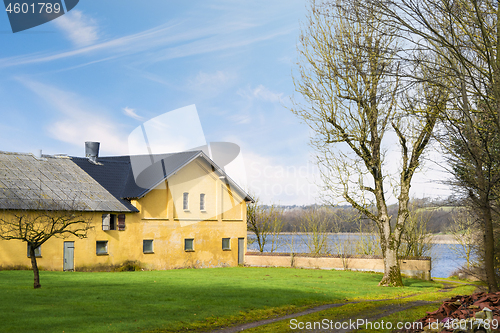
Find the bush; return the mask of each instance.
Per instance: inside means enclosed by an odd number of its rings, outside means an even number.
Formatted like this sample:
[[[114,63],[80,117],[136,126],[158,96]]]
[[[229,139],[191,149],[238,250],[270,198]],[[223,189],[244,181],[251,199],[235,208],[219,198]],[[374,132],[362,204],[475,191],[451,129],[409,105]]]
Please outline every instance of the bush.
[[[31,266],[21,265],[15,265],[1,266],[0,264],[0,271],[5,270],[32,270],[32,268]],[[40,268],[39,269],[40,271]]]
[[[115,265],[107,264],[101,264],[86,266],[77,267],[74,271],[85,272],[114,272],[133,271],[137,271],[146,270],[144,265],[138,261],[132,261],[128,260],[120,264]]]

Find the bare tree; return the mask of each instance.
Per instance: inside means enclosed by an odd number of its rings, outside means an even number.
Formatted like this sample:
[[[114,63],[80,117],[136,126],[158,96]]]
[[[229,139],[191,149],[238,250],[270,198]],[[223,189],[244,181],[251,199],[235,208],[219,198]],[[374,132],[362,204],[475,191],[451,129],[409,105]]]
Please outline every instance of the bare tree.
[[[330,233],[328,215],[325,211],[325,208],[314,207],[304,211],[302,215],[302,222],[301,231],[305,233],[304,242],[310,254],[316,255],[325,254],[330,252],[330,248],[329,233]]]
[[[283,215],[283,208],[276,205],[272,205],[267,212],[269,215],[270,226],[271,246],[270,252],[276,251],[282,244],[282,240],[280,237],[281,232],[283,229],[284,224]]]
[[[454,239],[460,247],[455,252],[458,258],[466,259],[466,268],[469,272],[473,265],[473,254],[477,248],[477,236],[478,234],[476,225],[477,223],[474,218],[472,211],[465,208],[454,211],[452,216],[454,223],[451,227],[450,231]]]
[[[28,244],[31,263],[34,275],[34,288],[40,288],[41,286],[35,251],[40,246],[53,237],[62,237],[75,236],[79,238],[85,238],[90,227],[90,219],[86,217],[84,212],[76,210],[74,207],[64,207],[64,205],[53,204],[49,210],[22,210],[10,211],[4,210],[0,218],[0,239],[7,240],[20,240]]]
[[[247,229],[255,234],[260,253],[264,251],[264,247],[268,240],[268,236],[271,235],[271,252],[274,252],[277,248],[279,244],[279,235],[283,227],[283,219],[282,221],[283,210],[276,205],[266,206],[260,205],[258,199],[255,199],[255,202],[248,205],[247,208]]]
[[[379,285],[386,286],[403,286],[398,258],[398,250],[404,225],[409,213],[408,205],[411,180],[421,161],[424,150],[428,144],[439,114],[444,106],[446,99],[444,92],[436,85],[415,86],[412,91],[413,98],[400,94],[402,87],[399,78],[400,64],[398,60],[399,49],[396,27],[391,27],[383,24],[381,18],[372,8],[363,6],[356,0],[319,3],[312,1],[308,22],[301,34],[299,49],[300,60],[298,64],[299,75],[294,78],[296,89],[303,97],[306,103],[295,102],[292,111],[313,129],[315,136],[310,140],[317,152],[317,161],[321,170],[328,201],[335,203],[340,197],[377,225],[384,262],[384,275]],[[399,140],[401,152],[399,179],[396,189],[399,208],[394,221],[387,208],[386,195],[387,178],[390,174],[384,161],[384,136],[392,129]]]
[[[358,232],[359,236],[355,240],[355,253],[363,255],[380,255],[380,251],[379,236],[376,227],[373,225],[364,225],[361,221],[358,225]]]
[[[415,257],[430,256],[433,244],[432,240],[433,236],[428,230],[428,223],[433,214],[433,210],[418,206],[414,201],[411,201],[409,209],[409,213],[402,236],[402,242],[399,254],[402,257]]]

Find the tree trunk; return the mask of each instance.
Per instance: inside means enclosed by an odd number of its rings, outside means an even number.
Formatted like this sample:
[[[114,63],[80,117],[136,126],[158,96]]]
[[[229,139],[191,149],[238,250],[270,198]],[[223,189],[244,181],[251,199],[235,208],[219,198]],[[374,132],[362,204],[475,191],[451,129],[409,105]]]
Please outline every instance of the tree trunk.
[[[39,276],[39,272],[35,255],[35,247],[30,244],[30,257],[33,271],[34,275],[34,288],[36,289],[41,287]]]
[[[484,206],[481,208],[484,226],[484,244],[485,258],[484,256],[485,264],[485,270],[488,287],[488,291],[491,293],[494,292],[498,292],[499,290],[496,278],[494,259],[495,254],[494,247],[493,226],[492,222],[491,209],[488,202],[483,202]]]
[[[386,243],[382,245],[384,262],[384,275],[382,279],[379,284],[379,286],[403,286],[401,274],[400,267],[397,254],[397,247],[395,246],[395,242],[389,239],[382,240]]]
[[[378,286],[403,286],[399,263],[398,259],[399,237],[398,229],[392,231],[391,224],[391,218],[388,212],[383,191],[383,186],[382,177],[377,177],[375,180],[377,192],[376,191],[377,209],[379,213],[379,220],[377,224],[379,228],[380,236],[380,242],[384,263],[384,275]],[[398,233],[396,239],[394,233]]]
[[[484,239],[484,261],[486,277],[489,292],[495,292],[499,291],[496,278],[495,265],[495,242],[493,232],[492,209],[490,202],[491,198],[491,189],[490,185],[491,181],[484,176],[484,165],[479,157],[478,159],[479,163],[476,163],[475,167],[477,186],[479,190],[478,196],[476,198],[476,203],[482,216]],[[475,156],[480,156],[477,147],[474,145],[472,150]],[[491,171],[491,163],[487,163],[486,170]]]

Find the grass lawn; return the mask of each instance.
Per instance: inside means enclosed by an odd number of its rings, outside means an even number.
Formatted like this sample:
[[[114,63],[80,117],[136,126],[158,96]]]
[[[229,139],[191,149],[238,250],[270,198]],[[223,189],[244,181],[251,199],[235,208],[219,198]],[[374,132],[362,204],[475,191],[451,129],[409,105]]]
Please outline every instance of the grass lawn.
[[[184,330],[208,330],[218,327],[268,318],[272,316],[294,312],[316,305],[364,299],[380,299],[420,293],[430,293],[439,288],[441,284],[417,280],[405,279],[405,288],[389,288],[377,287],[381,274],[340,271],[313,270],[286,268],[258,268],[235,267],[231,268],[193,269],[158,271],[103,273],[63,272],[41,271],[41,289],[33,289],[33,275],[31,271],[0,271],[0,332],[164,332]]]

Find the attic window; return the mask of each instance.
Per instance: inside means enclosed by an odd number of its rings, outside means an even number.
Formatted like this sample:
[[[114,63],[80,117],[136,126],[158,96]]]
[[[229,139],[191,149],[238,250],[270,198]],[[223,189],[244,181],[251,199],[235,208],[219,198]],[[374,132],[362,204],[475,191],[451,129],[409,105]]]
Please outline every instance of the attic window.
[[[111,230],[117,230],[117,215],[115,214],[103,214],[102,217],[102,230],[106,231]],[[123,217],[123,229],[124,227],[124,215]],[[123,215],[125,214],[121,214],[119,215]]]
[[[205,195],[206,194],[202,193],[200,195],[200,211],[205,211]]]
[[[188,192],[184,192],[183,195],[183,210],[189,210],[189,194]]]

